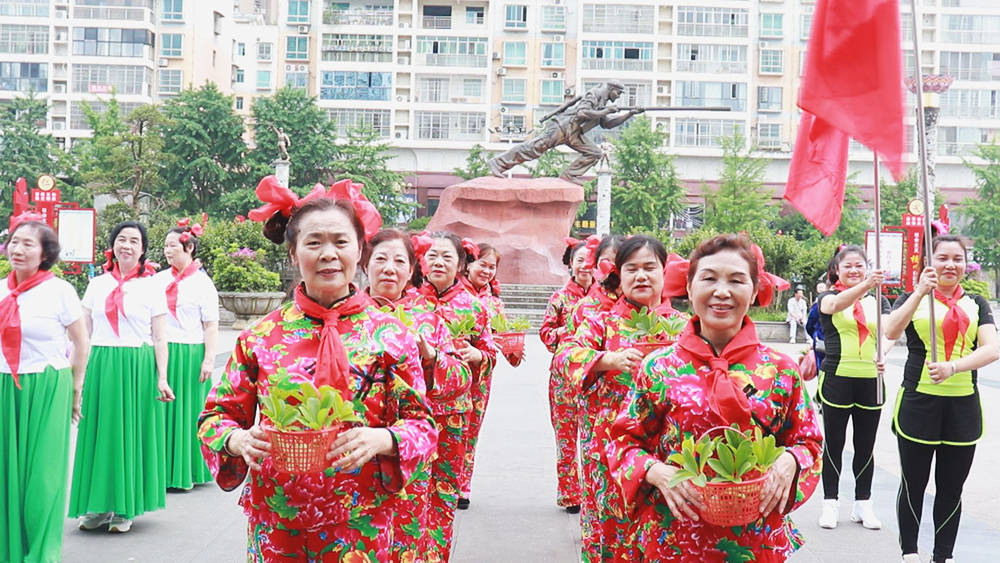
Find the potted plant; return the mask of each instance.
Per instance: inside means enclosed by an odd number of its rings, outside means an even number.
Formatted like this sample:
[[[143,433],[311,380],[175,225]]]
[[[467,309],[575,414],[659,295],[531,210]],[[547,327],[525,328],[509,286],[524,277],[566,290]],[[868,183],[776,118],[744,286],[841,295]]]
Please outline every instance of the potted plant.
[[[633,311],[628,318],[623,321],[620,332],[623,337],[632,343],[631,346],[640,351],[645,355],[666,345],[676,339],[687,323],[687,318],[677,315],[666,317],[644,307],[639,310]]]
[[[361,422],[351,403],[345,400],[336,389],[326,384],[317,388],[312,382],[294,382],[286,375],[270,384],[268,393],[260,396],[261,413],[267,420],[263,425],[271,440],[271,455],[275,468],[282,472],[295,474],[324,471],[329,465],[326,454],[344,425],[351,422]]]
[[[476,319],[472,314],[462,315],[453,320],[445,322],[457,347],[464,347],[464,343],[469,342],[479,336],[476,326]]]
[[[238,329],[246,328],[255,320],[277,308],[285,299],[285,293],[281,292],[281,281],[278,273],[267,270],[262,263],[257,251],[232,244],[227,248],[213,250],[212,278],[219,292],[220,303],[237,317],[231,328]]]
[[[767,478],[766,473],[785,451],[785,447],[776,445],[774,435],[763,436],[760,428],[756,427],[751,431],[742,431],[734,427],[715,427],[707,431],[697,440],[690,436],[682,441],[680,452],[670,455],[667,460],[680,468],[669,481],[671,487],[689,480],[700,488],[705,509],[701,516],[708,523],[719,526],[741,526],[760,518],[760,495]]]
[[[491,318],[490,322],[491,328],[495,334],[494,338],[501,352],[506,356],[513,354],[519,354],[523,352],[526,332],[530,329],[530,323],[526,316],[521,316],[511,319],[502,314]]]

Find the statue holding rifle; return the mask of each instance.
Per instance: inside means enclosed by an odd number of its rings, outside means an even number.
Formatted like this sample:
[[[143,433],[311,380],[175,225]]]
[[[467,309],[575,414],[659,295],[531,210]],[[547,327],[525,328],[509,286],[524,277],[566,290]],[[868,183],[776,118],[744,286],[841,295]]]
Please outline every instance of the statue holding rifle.
[[[602,156],[601,148],[586,138],[585,134],[598,125],[606,129],[617,127],[633,116],[643,112],[646,108],[617,108],[614,103],[624,91],[624,86],[620,81],[611,80],[589,90],[582,97],[578,96],[568,101],[557,110],[542,118],[544,129],[534,137],[491,159],[488,163],[492,174],[499,177],[516,165],[539,158],[543,153],[560,145],[567,145],[581,154],[562,172],[561,178],[579,184],[583,183],[582,177]]]

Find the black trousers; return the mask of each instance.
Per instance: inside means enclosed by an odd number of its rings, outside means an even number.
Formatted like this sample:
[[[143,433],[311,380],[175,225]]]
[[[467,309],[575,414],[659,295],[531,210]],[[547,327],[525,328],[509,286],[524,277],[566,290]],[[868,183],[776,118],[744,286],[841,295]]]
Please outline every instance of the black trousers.
[[[930,474],[931,462],[935,459],[935,481],[936,491],[933,509],[935,536],[933,555],[933,562],[943,561],[952,557],[961,515],[961,493],[973,461],[975,446],[926,445],[898,437],[902,477],[897,502],[897,514],[900,531],[900,544],[903,554],[918,552],[918,536],[924,495]]]
[[[839,495],[839,485],[842,463],[842,455],[846,440],[847,422],[853,418],[853,440],[854,454],[852,466],[855,482],[855,500],[868,500],[871,496],[871,487],[875,465],[873,452],[881,409],[865,409],[855,406],[848,408],[839,408],[824,403],[823,408],[824,442],[822,480],[825,499],[837,499]]]

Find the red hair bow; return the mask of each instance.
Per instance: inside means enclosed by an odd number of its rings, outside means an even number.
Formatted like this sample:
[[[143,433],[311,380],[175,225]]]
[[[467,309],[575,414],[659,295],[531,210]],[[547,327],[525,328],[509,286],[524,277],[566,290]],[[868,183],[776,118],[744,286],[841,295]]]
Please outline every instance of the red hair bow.
[[[590,235],[585,241],[588,254],[587,255],[587,260],[584,267],[591,269],[594,268],[597,260],[597,249],[600,245],[601,239],[598,235]]]
[[[310,200],[326,196],[326,190],[318,183],[311,192],[302,198],[300,198],[288,188],[280,184],[276,176],[270,175],[261,179],[255,190],[256,195],[265,205],[250,211],[247,215],[252,221],[265,222],[276,213],[280,212],[286,217],[290,216],[293,210]]]
[[[189,226],[191,221],[190,218],[184,217],[186,218],[179,219],[177,222],[177,226],[180,227],[185,227]]]
[[[20,224],[33,221],[42,223],[46,223],[44,215],[33,211],[26,210],[10,219],[9,226],[9,231],[13,232]]]
[[[411,235],[411,243],[414,249],[415,255],[419,258],[423,257],[433,244],[433,239],[426,234],[425,232]]]
[[[472,256],[474,260],[478,260],[480,255],[480,250],[477,244],[466,238],[463,238],[461,242],[462,242],[462,246],[465,251],[467,255]]]
[[[775,292],[786,290],[790,287],[790,283],[779,276],[770,273],[765,270],[765,260],[762,251],[759,246],[755,244],[751,244],[752,249],[757,260],[758,290],[757,298],[754,304],[763,307],[765,307],[771,303],[774,297]]]
[[[606,279],[611,273],[616,272],[616,267],[612,261],[606,259],[605,260],[601,260],[597,266],[597,271],[601,280]]]
[[[582,241],[570,236],[568,236],[563,239],[565,243],[568,247],[574,247]]]
[[[664,276],[664,283],[662,293],[663,298],[686,296],[687,292],[687,280],[691,263],[686,259],[674,253],[670,253],[667,257],[663,268]]]
[[[190,218],[178,219],[177,224],[178,226],[186,229],[179,237],[180,241],[185,244],[189,241],[192,235],[199,237],[203,235],[203,229],[201,225],[196,223],[192,225]]]
[[[104,251],[103,254],[105,256],[106,260],[102,267],[106,271],[111,271],[114,265],[113,262],[114,257],[113,250],[109,248]]]
[[[363,185],[348,179],[343,179],[331,185],[326,196],[350,201],[363,226],[366,240],[370,240],[381,228],[383,221],[379,211],[367,198],[362,191]]]

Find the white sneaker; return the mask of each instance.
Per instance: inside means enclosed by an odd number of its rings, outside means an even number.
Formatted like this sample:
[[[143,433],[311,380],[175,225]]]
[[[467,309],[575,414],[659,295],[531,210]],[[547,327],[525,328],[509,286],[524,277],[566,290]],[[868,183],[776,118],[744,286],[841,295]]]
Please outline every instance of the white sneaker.
[[[820,527],[827,529],[834,529],[837,527],[839,516],[839,500],[835,499],[823,499],[822,513],[818,521]]]
[[[902,555],[902,563],[921,563],[921,558],[920,560],[919,554],[912,553]]]
[[[874,514],[872,506],[872,502],[870,499],[860,501],[856,500],[853,505],[852,511],[850,517],[852,522],[860,522],[865,528],[875,530],[881,529],[882,523]]]
[[[796,339],[795,338],[791,338],[789,341],[790,344],[794,344],[796,343]]]
[[[127,533],[131,528],[133,521],[116,515],[111,518],[108,531],[111,533]]]
[[[79,529],[84,530],[93,530],[108,524],[111,521],[113,514],[109,512],[110,513],[91,513],[83,515],[79,520]]]

